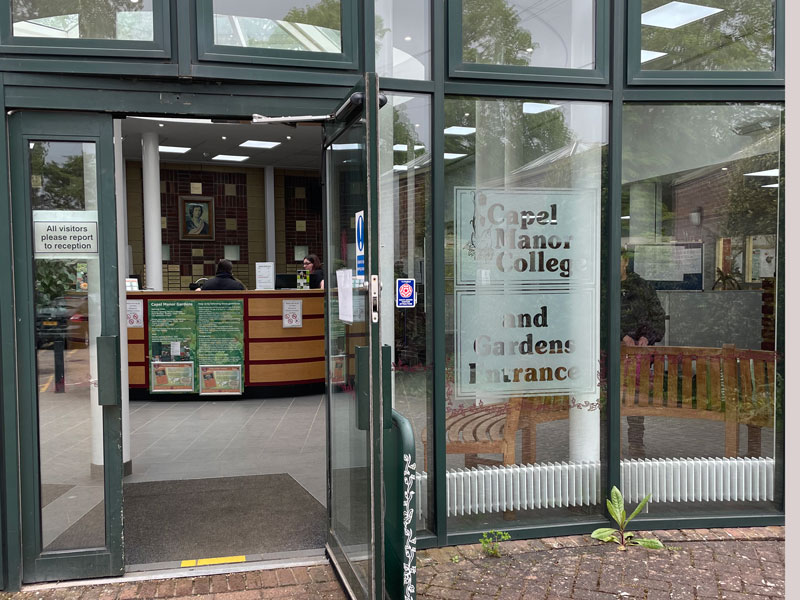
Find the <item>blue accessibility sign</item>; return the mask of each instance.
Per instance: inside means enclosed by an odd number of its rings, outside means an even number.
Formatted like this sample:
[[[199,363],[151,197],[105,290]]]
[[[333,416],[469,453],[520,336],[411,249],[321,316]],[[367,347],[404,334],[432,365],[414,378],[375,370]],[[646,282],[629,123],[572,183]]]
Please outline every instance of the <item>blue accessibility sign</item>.
[[[415,279],[412,278],[396,279],[396,308],[412,308],[416,306],[416,294]]]

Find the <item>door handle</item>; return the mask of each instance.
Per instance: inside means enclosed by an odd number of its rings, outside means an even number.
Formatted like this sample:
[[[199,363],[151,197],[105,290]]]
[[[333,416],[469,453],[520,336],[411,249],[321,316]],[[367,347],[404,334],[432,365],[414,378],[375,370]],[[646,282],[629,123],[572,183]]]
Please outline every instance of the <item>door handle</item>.
[[[370,352],[369,346],[355,346],[356,370],[355,376],[356,408],[356,429],[368,432],[370,423]]]
[[[102,406],[119,406],[121,402],[121,383],[119,354],[119,338],[116,334],[112,336],[100,336],[96,337],[98,370],[98,404]]]

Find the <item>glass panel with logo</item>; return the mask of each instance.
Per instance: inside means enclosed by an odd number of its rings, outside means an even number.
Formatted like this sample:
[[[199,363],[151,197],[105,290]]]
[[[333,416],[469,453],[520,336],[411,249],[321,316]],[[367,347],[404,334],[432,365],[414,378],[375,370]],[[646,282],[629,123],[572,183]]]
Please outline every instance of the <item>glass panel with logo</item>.
[[[213,23],[214,41],[215,45],[277,50],[342,53],[341,28],[342,14],[340,0],[324,0],[314,3],[299,2],[295,0],[285,0],[266,2],[258,0],[213,0]]]
[[[777,457],[782,455],[780,438],[782,390],[777,342],[778,288],[783,263],[779,254],[780,210],[783,192],[783,148],[784,114],[781,104],[629,104],[623,109],[621,300],[621,489],[630,503],[652,493],[649,514],[659,515],[775,512],[780,502]]]
[[[573,522],[603,513],[604,455],[601,448],[605,395],[600,372],[601,224],[608,114],[604,103],[462,97],[448,97],[445,102],[446,259],[446,445],[449,531],[482,530],[494,527],[508,528],[510,519],[521,525]]]
[[[698,3],[692,3],[669,0],[641,0],[641,69],[648,71],[770,71],[775,69],[775,0],[704,0]]]
[[[431,10],[429,0],[410,0],[402,2],[394,0],[376,0],[375,4],[376,68],[379,75],[385,77],[419,80],[430,79],[431,36],[430,29],[430,18]]]
[[[66,39],[148,41],[154,41],[153,0],[129,0],[108,2],[108,0],[68,0],[57,2],[49,0],[11,0],[13,22],[12,35],[19,37]]]
[[[487,4],[486,0],[463,0],[462,11],[462,50],[464,63],[531,67],[585,69],[595,69],[595,0],[558,0],[554,2],[537,2],[530,0],[495,0]]]
[[[96,144],[87,142],[37,141],[29,144],[28,154],[31,175],[30,192],[33,221],[36,360],[38,399],[41,530],[43,551],[64,550],[105,546],[102,406],[98,405],[96,338],[100,333],[100,280],[97,221],[97,177]]]
[[[427,473],[426,484],[433,481],[433,408],[432,404],[433,384],[433,332],[431,284],[430,222],[431,216],[431,179],[430,128],[431,100],[429,96],[389,93],[387,105],[379,113],[381,138],[380,151],[381,252],[380,257],[383,289],[393,291],[382,295],[382,314],[395,316],[391,319],[383,319],[381,327],[381,343],[392,346],[394,408],[411,422],[416,443],[416,460],[418,471]],[[424,485],[416,497],[418,502],[417,529],[432,529],[429,510],[433,505],[433,485]]]

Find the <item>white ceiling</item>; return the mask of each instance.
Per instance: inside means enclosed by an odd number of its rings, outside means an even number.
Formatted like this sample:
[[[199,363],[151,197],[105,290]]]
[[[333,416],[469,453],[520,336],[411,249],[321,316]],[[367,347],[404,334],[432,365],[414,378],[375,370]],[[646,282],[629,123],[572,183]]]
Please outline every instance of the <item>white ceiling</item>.
[[[173,162],[203,164],[240,165],[246,167],[259,167],[272,166],[286,168],[319,169],[321,160],[321,127],[317,124],[301,124],[294,126],[283,124],[213,123],[196,120],[189,122],[177,122],[166,119],[130,117],[122,120],[123,156],[129,160],[141,160],[141,137],[144,132],[158,132],[160,145],[187,147],[192,149],[185,154],[160,153],[161,162]],[[248,140],[280,142],[279,146],[271,149],[243,148],[238,145]],[[213,161],[212,157],[219,154],[245,155],[250,158],[241,162]]]

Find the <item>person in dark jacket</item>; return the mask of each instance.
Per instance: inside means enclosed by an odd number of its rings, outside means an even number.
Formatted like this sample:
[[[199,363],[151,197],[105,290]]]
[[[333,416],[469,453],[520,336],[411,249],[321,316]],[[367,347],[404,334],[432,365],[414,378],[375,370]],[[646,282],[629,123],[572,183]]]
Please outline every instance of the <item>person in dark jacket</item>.
[[[630,258],[630,251],[623,247],[621,258],[621,328],[620,333],[622,344],[629,346],[650,346],[661,340],[665,332],[665,313],[656,293],[647,281],[634,272],[628,272],[628,265]],[[628,416],[628,438],[631,458],[645,458],[644,433],[644,416]]]
[[[227,259],[221,259],[218,264],[215,276],[204,283],[200,289],[204,291],[211,290],[245,290],[246,288],[243,283],[234,278],[232,274],[232,262]]]

